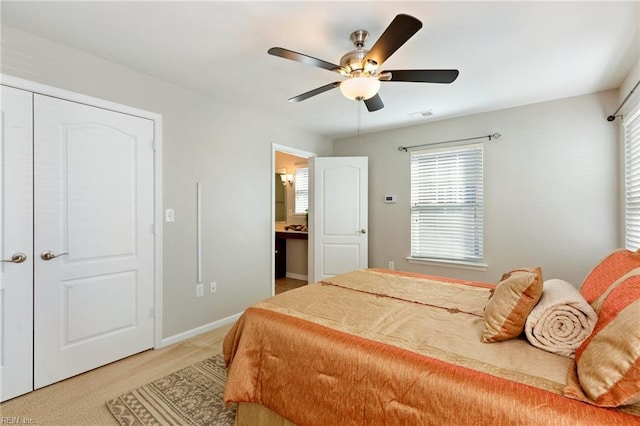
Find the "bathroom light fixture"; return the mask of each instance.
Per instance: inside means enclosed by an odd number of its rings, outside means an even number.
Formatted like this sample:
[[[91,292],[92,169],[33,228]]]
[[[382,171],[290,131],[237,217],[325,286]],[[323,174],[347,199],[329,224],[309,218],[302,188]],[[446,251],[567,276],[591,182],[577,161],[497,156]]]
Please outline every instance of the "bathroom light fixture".
[[[358,100],[360,101],[369,99],[376,95],[380,88],[380,82],[377,78],[361,75],[359,76],[351,77],[341,83],[339,87],[344,96],[352,100]]]
[[[291,174],[282,174],[280,175],[282,182],[282,183],[285,187],[286,185],[287,181],[291,187],[292,183],[293,185],[293,175]]]

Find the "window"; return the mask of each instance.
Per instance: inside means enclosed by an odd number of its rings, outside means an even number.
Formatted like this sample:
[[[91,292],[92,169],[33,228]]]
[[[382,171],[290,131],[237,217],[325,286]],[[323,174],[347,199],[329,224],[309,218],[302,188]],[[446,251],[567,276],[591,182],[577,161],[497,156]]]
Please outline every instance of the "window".
[[[295,204],[294,214],[299,215],[303,215],[307,213],[309,196],[308,195],[308,181],[309,183],[308,174],[308,168],[297,168],[295,171],[294,187],[295,193],[295,197],[294,206]]]
[[[483,150],[481,144],[461,146],[415,152],[411,153],[411,258],[441,261],[447,261],[482,264],[483,260]]]
[[[625,247],[630,250],[634,251],[640,248],[640,107],[634,113],[624,120],[625,158],[625,171],[624,175],[625,181]]]

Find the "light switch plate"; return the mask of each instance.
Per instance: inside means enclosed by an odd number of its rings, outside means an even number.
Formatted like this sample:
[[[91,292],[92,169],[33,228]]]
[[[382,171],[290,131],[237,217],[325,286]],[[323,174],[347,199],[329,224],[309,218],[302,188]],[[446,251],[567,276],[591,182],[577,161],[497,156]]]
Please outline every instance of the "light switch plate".
[[[165,222],[174,222],[175,218],[174,211],[174,209],[165,209]]]

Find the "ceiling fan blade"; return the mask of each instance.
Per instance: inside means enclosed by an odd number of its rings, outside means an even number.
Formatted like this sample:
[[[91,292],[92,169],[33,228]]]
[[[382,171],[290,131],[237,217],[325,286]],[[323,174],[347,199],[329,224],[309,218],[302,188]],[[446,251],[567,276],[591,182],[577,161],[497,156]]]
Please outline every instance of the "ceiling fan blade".
[[[325,85],[302,94],[289,99],[288,102],[299,102],[332,89],[340,86],[340,82],[334,82],[329,84]]]
[[[268,50],[268,54],[275,56],[299,62],[325,69],[332,71],[336,71],[340,69],[340,66],[303,54],[279,47],[273,47]]]
[[[442,70],[386,70],[382,73],[390,73],[391,77],[388,81],[413,82],[438,83],[444,83],[446,84],[451,83],[456,80],[459,74],[459,71],[454,69],[444,69]]]
[[[405,14],[398,14],[373,46],[364,58],[363,63],[370,61],[374,61],[379,66],[385,61],[400,47],[414,35],[422,26],[421,20]]]
[[[373,112],[381,109],[385,106],[384,105],[378,93],[374,96],[364,101],[365,104],[369,112]]]

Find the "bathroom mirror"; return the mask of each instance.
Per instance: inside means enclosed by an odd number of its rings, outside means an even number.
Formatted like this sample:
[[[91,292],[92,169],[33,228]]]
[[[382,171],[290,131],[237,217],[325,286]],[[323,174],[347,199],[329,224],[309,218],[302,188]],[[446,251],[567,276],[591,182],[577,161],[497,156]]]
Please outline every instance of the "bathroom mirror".
[[[281,175],[286,174],[286,168],[281,170],[277,170],[275,174],[274,186],[275,200],[275,222],[286,222],[286,185],[283,185]]]

